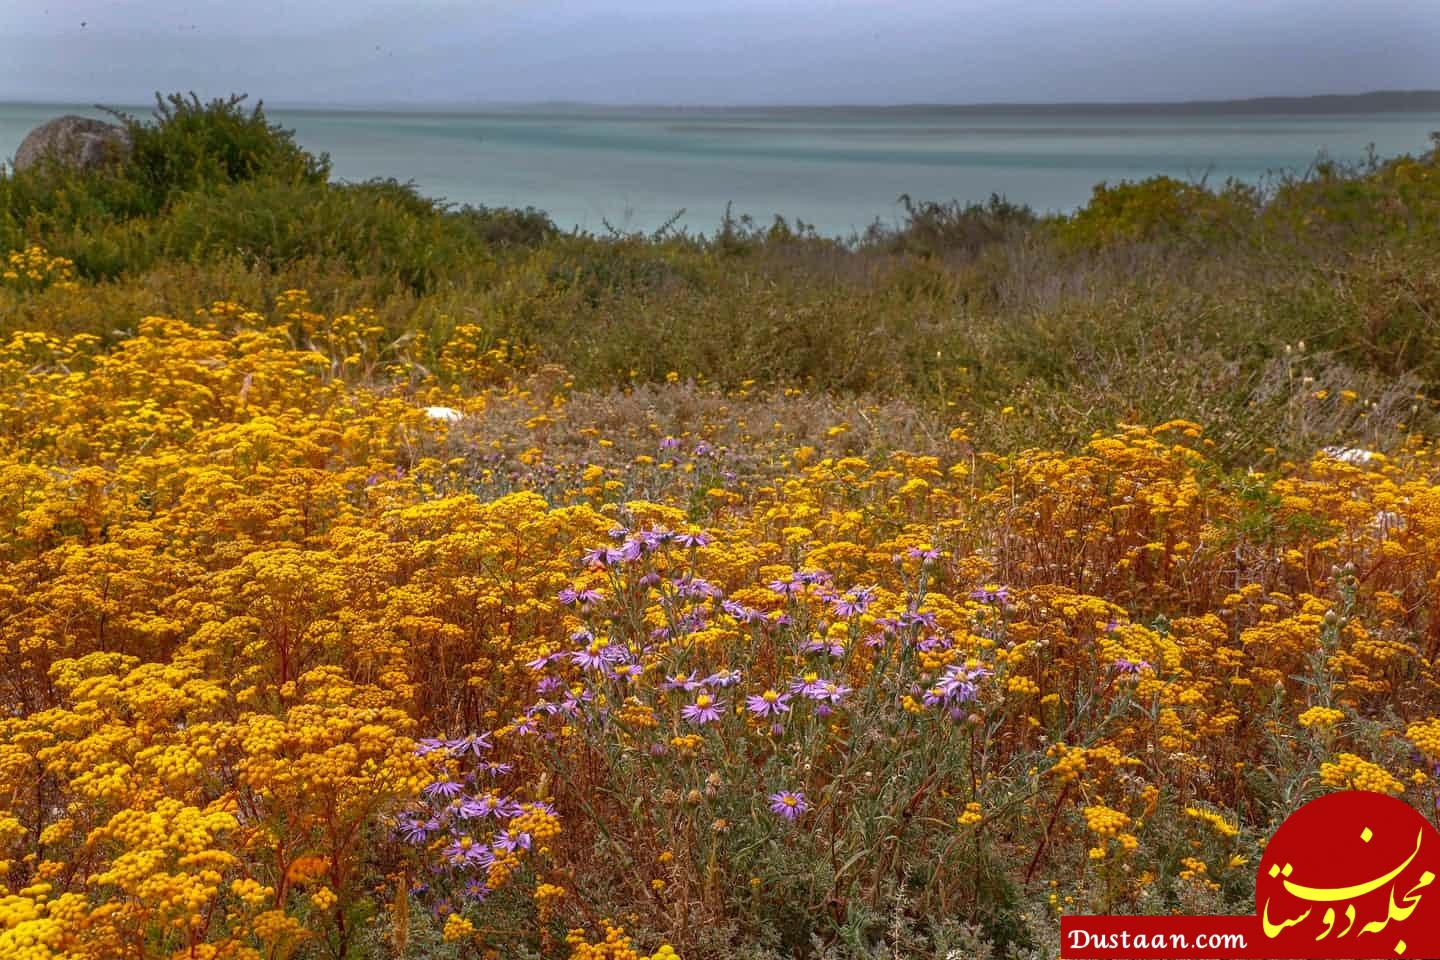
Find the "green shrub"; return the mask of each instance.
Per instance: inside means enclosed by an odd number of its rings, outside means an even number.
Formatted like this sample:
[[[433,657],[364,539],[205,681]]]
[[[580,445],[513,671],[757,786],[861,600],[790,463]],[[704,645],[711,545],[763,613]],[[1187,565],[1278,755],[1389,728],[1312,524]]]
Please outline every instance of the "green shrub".
[[[548,214],[531,207],[516,209],[465,205],[457,210],[445,212],[447,227],[467,234],[469,238],[484,246],[501,248],[514,247],[532,248],[537,247],[557,237],[560,232]]]
[[[1233,181],[1218,193],[1164,175],[1137,182],[1126,181],[1112,187],[1103,182],[1094,188],[1090,201],[1071,216],[1060,220],[1055,229],[1062,243],[1072,249],[1097,249],[1115,244],[1180,239],[1197,240],[1214,243],[1241,230],[1256,213],[1260,194],[1252,187]]]
[[[148,234],[150,261],[176,258],[195,262],[230,254],[274,268],[306,258],[339,261],[356,273],[391,279],[396,285],[422,293],[485,264],[484,245],[469,236],[445,229],[445,220],[411,190],[389,181],[318,187],[290,181],[263,179],[230,184],[216,189],[190,191],[180,195]]]
[[[986,203],[961,204],[953,200],[946,203],[913,200],[907,193],[897,199],[906,212],[906,223],[893,231],[877,222],[867,229],[863,241],[866,245],[879,248],[893,254],[911,253],[927,256],[956,252],[973,257],[987,246],[1009,239],[1037,222],[1037,217],[1028,206],[1014,204],[998,194],[992,194]]]
[[[243,108],[244,94],[202,103],[195,94],[157,96],[153,122],[145,123],[129,115],[115,112],[129,130],[132,146],[125,175],[143,185],[150,193],[152,209],[159,210],[172,195],[204,186],[217,186],[261,179],[297,184],[323,185],[329,177],[329,156],[310,154],[293,141],[293,133],[266,120],[261,102],[248,111]]]

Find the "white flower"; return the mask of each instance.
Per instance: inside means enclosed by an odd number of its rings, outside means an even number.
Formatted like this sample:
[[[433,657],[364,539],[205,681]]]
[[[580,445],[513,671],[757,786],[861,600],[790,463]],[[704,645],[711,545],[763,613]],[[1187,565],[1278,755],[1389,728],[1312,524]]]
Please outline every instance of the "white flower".
[[[425,412],[428,418],[434,420],[438,420],[450,422],[456,422],[463,419],[463,415],[460,411],[450,407],[442,406],[430,406],[425,408]]]
[[[1336,460],[1352,464],[1360,464],[1367,463],[1376,455],[1373,451],[1357,448],[1352,448],[1336,446],[1323,447],[1322,452]]]
[[[1404,517],[1392,511],[1381,510],[1376,515],[1370,526],[1374,529],[1383,537],[1388,537],[1392,534],[1404,531],[1407,525]]]

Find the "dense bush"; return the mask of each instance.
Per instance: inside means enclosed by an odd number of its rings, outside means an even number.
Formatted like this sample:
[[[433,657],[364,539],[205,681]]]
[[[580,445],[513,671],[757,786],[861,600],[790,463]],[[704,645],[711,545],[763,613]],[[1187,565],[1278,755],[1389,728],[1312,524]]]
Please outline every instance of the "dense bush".
[[[893,230],[874,223],[865,233],[864,242],[895,254],[912,253],[924,256],[957,252],[974,256],[987,246],[1010,239],[1039,220],[1030,208],[1015,204],[994,193],[986,203],[962,204],[958,202],[915,201],[906,193],[898,199],[906,213],[905,225]]]
[[[293,133],[267,121],[260,102],[247,112],[242,106],[246,96],[238,95],[203,103],[192,93],[188,98],[178,93],[162,99],[157,93],[153,122],[144,122],[129,115],[117,114],[127,127],[132,145],[124,174],[149,190],[152,210],[160,210],[172,195],[183,191],[263,179],[315,186],[328,182],[329,158],[308,153],[294,142]]]
[[[1217,194],[1201,185],[1179,181],[1162,175],[1137,182],[1125,182],[1112,186],[1103,183],[1095,186],[1090,202],[1057,225],[1057,233],[1062,242],[1073,248],[1098,249],[1119,244],[1163,240],[1188,240],[1211,244],[1236,237],[1259,210],[1260,194],[1254,187],[1233,181]]]

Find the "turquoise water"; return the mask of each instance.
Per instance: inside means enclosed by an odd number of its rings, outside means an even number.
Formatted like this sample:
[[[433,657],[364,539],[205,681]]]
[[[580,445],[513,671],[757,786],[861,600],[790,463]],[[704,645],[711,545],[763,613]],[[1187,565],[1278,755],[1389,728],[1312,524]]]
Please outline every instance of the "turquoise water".
[[[653,230],[683,209],[677,224],[709,233],[719,224],[727,204],[764,222],[777,213],[812,224],[823,234],[848,236],[878,219],[892,223],[901,218],[896,198],[983,200],[995,191],[1040,210],[1066,210],[1084,202],[1094,184],[1163,174],[1217,184],[1232,176],[1254,182],[1279,169],[1303,171],[1323,148],[1336,160],[1359,161],[1371,143],[1382,157],[1423,151],[1431,130],[1440,130],[1440,114],[1370,114],[1325,116],[983,115],[938,109],[874,110],[854,109],[716,110],[567,108],[459,113],[269,110],[308,149],[329,152],[338,178],[392,177],[414,181],[425,194],[459,203],[538,207],[562,226],[601,232],[606,221],[620,229]],[[29,128],[64,111],[101,115],[89,108],[0,104],[0,157],[9,158]]]

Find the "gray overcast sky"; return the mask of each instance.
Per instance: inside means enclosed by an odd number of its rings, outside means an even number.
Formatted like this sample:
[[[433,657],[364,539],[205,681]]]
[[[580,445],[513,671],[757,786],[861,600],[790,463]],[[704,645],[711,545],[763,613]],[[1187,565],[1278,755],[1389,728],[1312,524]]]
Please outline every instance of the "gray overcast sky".
[[[0,99],[146,103],[154,90],[194,90],[205,96],[246,91],[273,104],[314,103],[577,101],[664,104],[865,103],[1195,99],[1440,87],[1440,0],[720,0],[329,0],[0,0]]]

